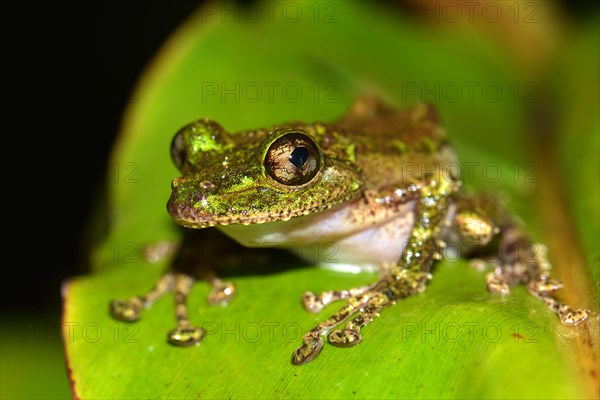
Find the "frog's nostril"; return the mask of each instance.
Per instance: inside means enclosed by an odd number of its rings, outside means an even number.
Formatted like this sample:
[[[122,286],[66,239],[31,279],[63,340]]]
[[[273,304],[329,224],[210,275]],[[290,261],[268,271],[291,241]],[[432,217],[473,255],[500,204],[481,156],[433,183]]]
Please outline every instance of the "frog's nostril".
[[[183,179],[183,178],[179,177],[181,178],[177,178],[173,179],[171,185],[172,189],[176,189],[182,183]]]

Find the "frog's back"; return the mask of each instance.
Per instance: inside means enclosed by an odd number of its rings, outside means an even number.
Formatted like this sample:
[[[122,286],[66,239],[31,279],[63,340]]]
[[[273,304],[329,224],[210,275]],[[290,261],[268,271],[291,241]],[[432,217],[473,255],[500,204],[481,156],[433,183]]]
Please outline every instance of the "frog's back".
[[[445,131],[440,124],[436,111],[430,105],[419,103],[410,108],[392,108],[373,98],[366,97],[356,102],[350,112],[336,124],[326,125],[326,137],[323,144],[323,150],[340,153],[342,148],[349,156],[354,158],[353,162],[361,169],[367,188],[372,189],[392,185],[401,186],[423,178],[427,174],[433,174],[437,177],[453,179],[451,175],[456,171],[456,160],[454,152],[448,141]]]

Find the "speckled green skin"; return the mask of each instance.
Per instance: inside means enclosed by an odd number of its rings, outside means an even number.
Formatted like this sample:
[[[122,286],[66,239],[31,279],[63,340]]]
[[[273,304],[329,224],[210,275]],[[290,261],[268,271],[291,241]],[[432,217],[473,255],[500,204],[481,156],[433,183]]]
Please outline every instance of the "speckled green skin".
[[[431,170],[426,165],[439,169],[455,158],[446,140],[446,136],[431,108],[421,103],[406,111],[389,108],[373,98],[361,98],[341,121],[334,124],[290,122],[267,129],[252,130],[230,134],[215,122],[205,119],[196,121],[182,129],[175,140],[179,142],[180,154],[176,155],[183,176],[172,181],[173,192],[168,204],[168,211],[179,224],[194,228],[233,224],[250,224],[283,220],[320,211],[360,197],[365,192],[407,187],[412,183],[421,181],[423,171]],[[312,137],[322,151],[323,166],[315,180],[300,187],[281,185],[266,174],[263,162],[266,152],[272,142],[286,133],[300,131]],[[406,165],[416,167],[408,171]]]

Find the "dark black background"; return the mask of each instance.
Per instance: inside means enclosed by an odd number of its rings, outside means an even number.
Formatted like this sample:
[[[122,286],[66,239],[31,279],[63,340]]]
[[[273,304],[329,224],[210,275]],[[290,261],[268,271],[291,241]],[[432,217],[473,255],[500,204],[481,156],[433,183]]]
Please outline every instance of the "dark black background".
[[[21,4],[18,10],[4,12],[3,65],[9,69],[4,78],[4,178],[3,203],[5,235],[14,238],[4,242],[6,260],[3,266],[2,311],[22,312],[36,309],[58,314],[60,307],[59,287],[64,278],[86,272],[86,257],[82,247],[89,238],[86,229],[95,199],[99,199],[112,143],[118,131],[123,112],[135,83],[143,69],[174,30],[200,5],[199,1],[179,0],[174,2],[126,0],[122,2],[72,1]],[[570,2],[565,0],[561,2],[575,22],[598,8],[595,2]]]
[[[181,0],[175,1],[127,1],[120,2],[82,1],[47,2],[20,4],[17,10],[6,13],[4,61],[10,72],[5,75],[5,109],[4,154],[5,165],[4,216],[12,223],[6,233],[14,238],[7,247],[6,262],[3,267],[2,311],[17,313],[38,310],[58,315],[60,308],[60,286],[64,278],[86,272],[85,243],[91,240],[87,227],[95,203],[101,202],[108,155],[119,128],[123,112],[141,72],[167,38],[202,2]]]

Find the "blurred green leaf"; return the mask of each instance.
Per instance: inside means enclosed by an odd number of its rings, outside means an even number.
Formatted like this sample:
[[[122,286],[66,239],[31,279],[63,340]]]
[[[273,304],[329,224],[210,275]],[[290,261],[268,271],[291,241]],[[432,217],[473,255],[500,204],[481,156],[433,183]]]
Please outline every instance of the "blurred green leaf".
[[[14,316],[3,314],[0,323],[1,344],[0,359],[0,399],[68,399],[71,395],[65,368],[64,351],[61,339],[61,328],[57,321],[50,322],[46,316],[34,314]]]
[[[398,106],[424,100],[435,103],[462,161],[474,163],[471,176],[462,175],[467,186],[511,193],[511,207],[523,213],[526,224],[537,208],[529,199],[537,187],[513,174],[529,162],[537,162],[529,146],[528,106],[514,91],[528,81],[517,60],[505,56],[490,37],[461,29],[424,29],[388,10],[353,1],[318,3],[282,2],[279,11],[251,23],[241,14],[222,13],[223,4],[201,10],[174,35],[140,81],[135,103],[130,106],[112,160],[109,183],[111,224],[109,237],[91,253],[95,274],[70,281],[65,296],[64,333],[74,392],[81,398],[464,398],[584,398],[593,396],[588,375],[581,372],[571,349],[578,344],[578,330],[561,327],[556,317],[520,286],[509,298],[499,298],[486,292],[484,277],[461,260],[440,261],[426,293],[398,302],[364,330],[364,342],[349,350],[326,345],[318,359],[300,368],[290,365],[291,352],[301,343],[301,335],[336,309],[334,304],[317,316],[304,313],[299,300],[304,290],[318,291],[359,286],[374,281],[374,274],[349,275],[316,268],[278,269],[273,274],[236,276],[237,298],[225,309],[205,305],[207,285],[196,285],[190,299],[191,320],[209,331],[206,341],[196,348],[175,348],[166,344],[166,332],[173,327],[173,301],[170,297],[155,303],[139,323],[128,325],[112,320],[107,311],[109,300],[147,291],[167,266],[166,261],[153,265],[141,260],[141,245],[180,237],[180,232],[165,211],[170,181],[178,175],[168,156],[173,133],[189,121],[206,116],[220,122],[228,131],[273,125],[288,120],[327,121],[339,118],[360,93],[376,93]],[[281,12],[289,3],[303,12],[297,22],[292,22],[292,10]],[[502,173],[497,178],[484,172],[489,164]],[[481,91],[482,87],[501,88],[501,96]],[[577,189],[585,193],[590,187],[583,184]],[[468,87],[476,87],[472,98],[467,92]]]

